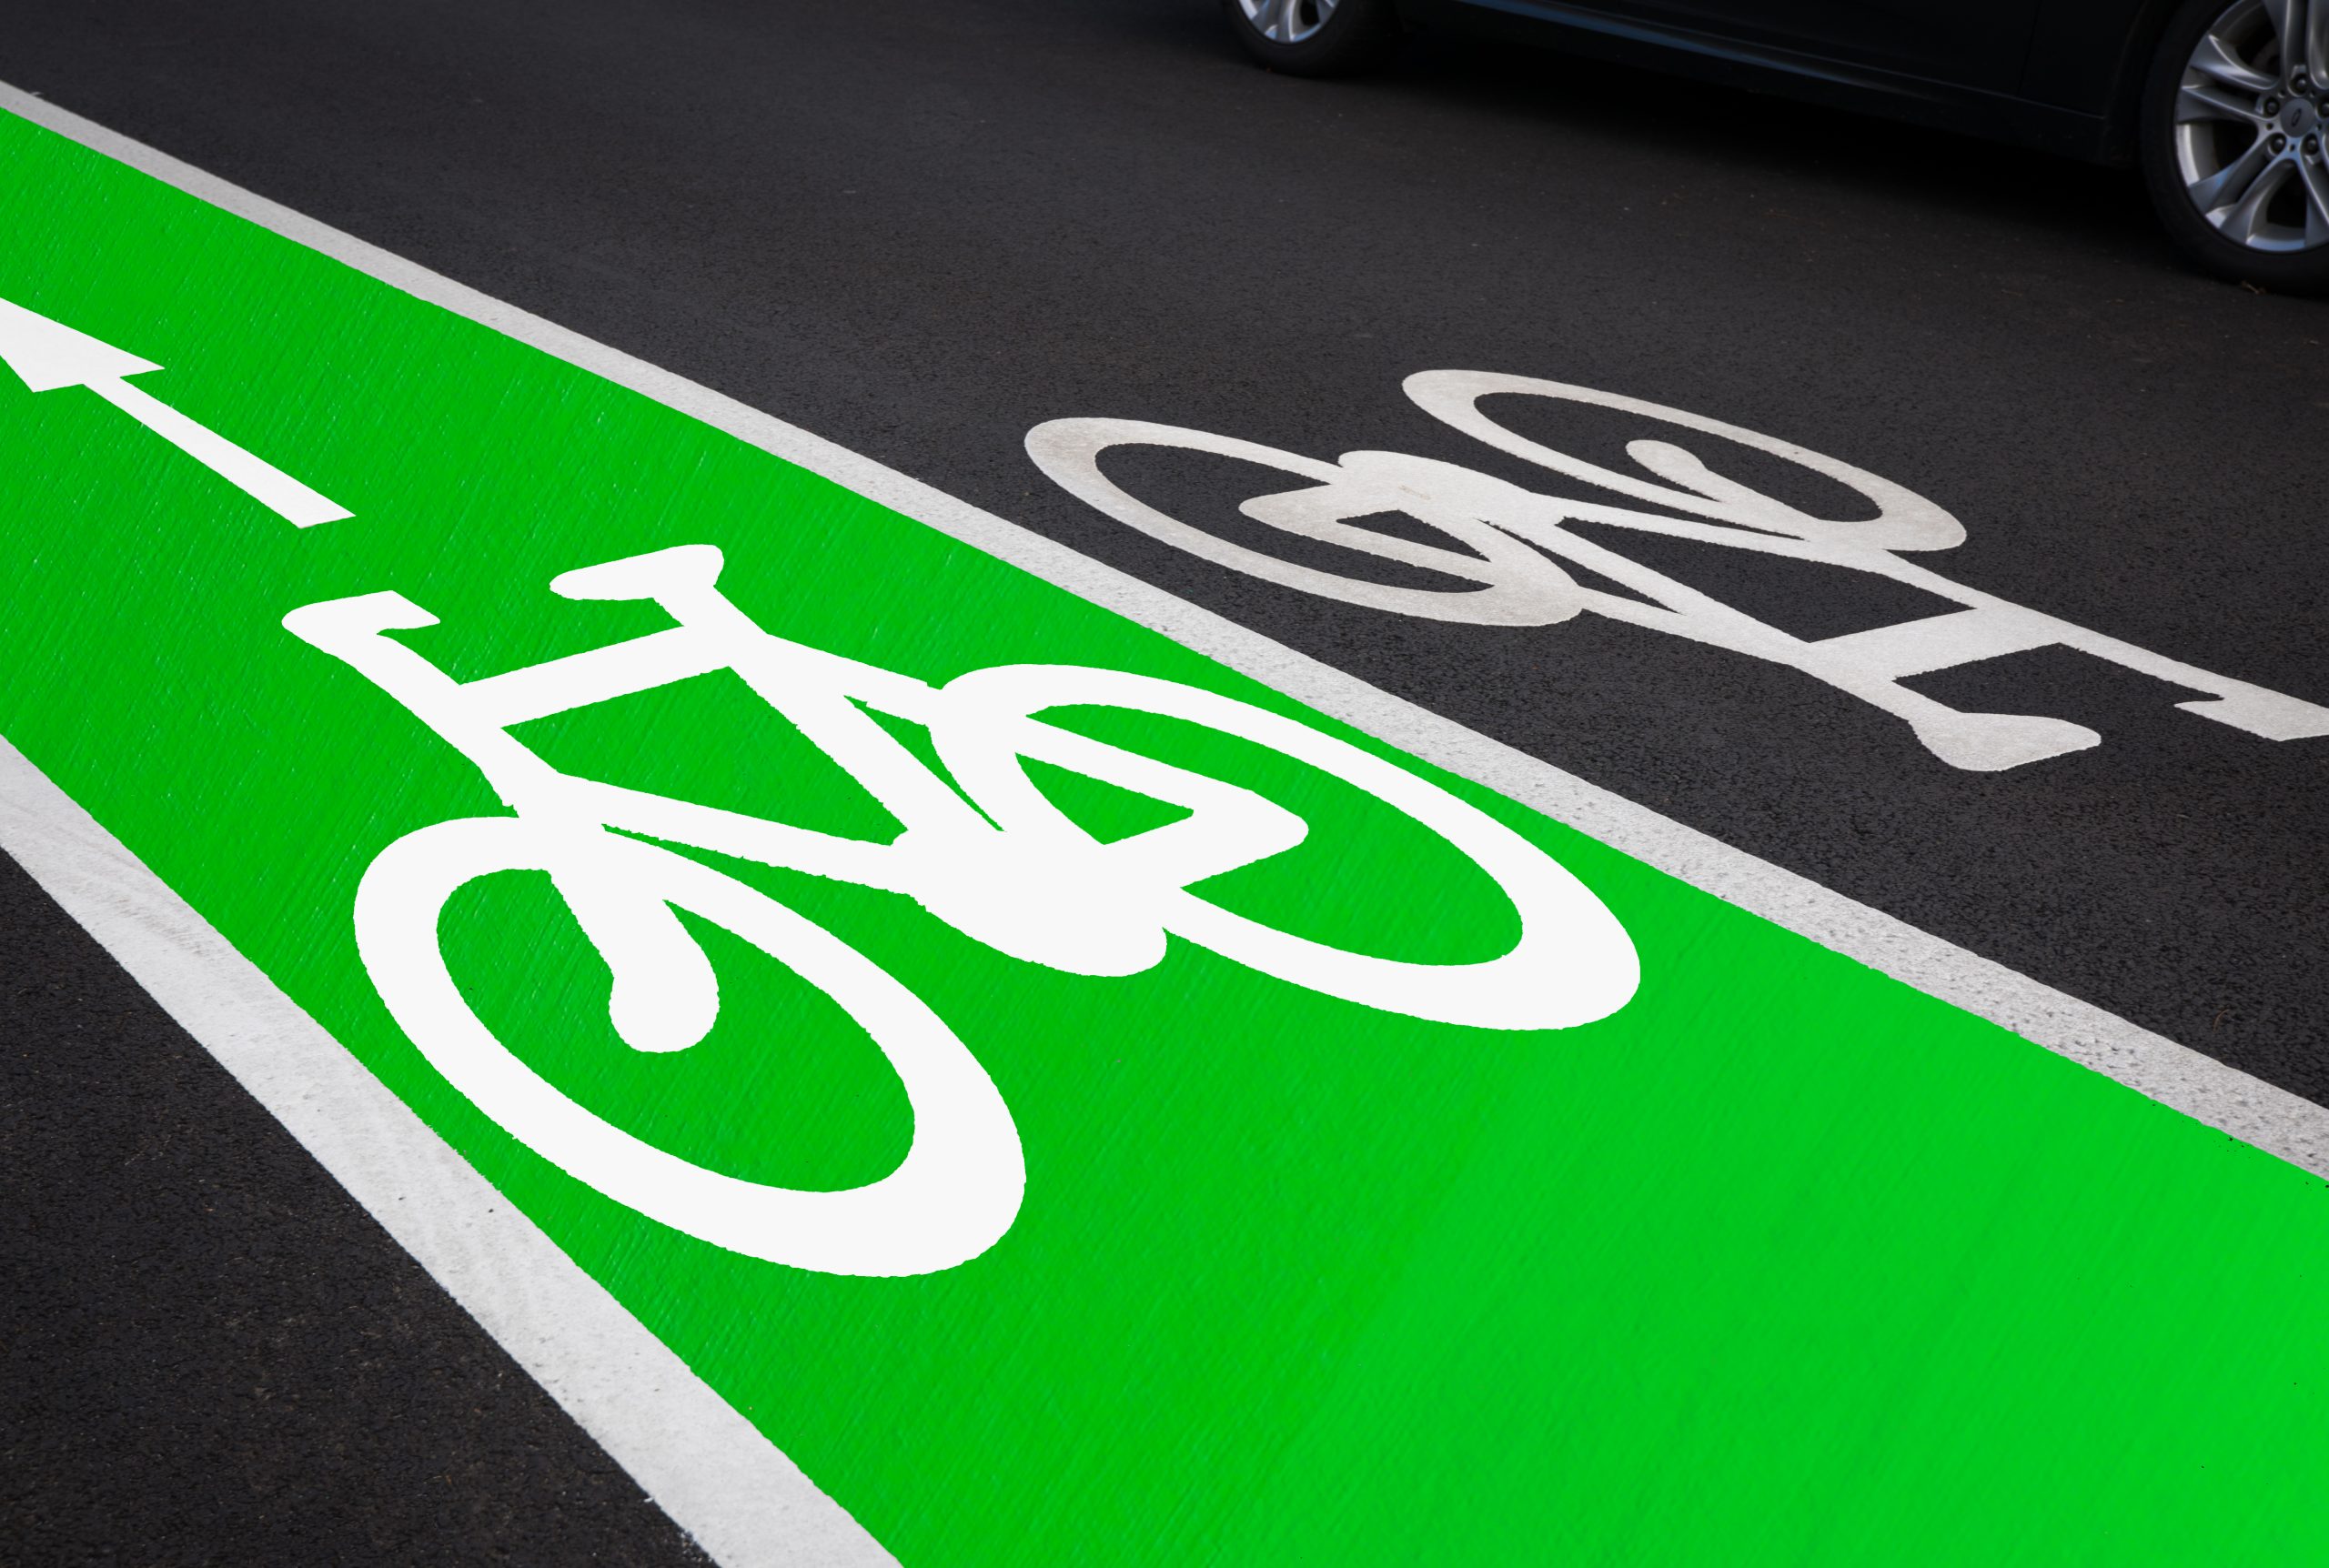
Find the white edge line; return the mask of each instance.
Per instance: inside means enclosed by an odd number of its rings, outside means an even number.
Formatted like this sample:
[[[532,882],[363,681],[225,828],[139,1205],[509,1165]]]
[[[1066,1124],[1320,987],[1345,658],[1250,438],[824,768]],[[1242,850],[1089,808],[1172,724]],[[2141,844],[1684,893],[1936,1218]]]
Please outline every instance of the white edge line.
[[[727,1568],[768,1562],[860,1563],[891,1559],[771,1446],[216,932],[11,749],[0,753],[0,842],[252,1091],[682,1526]],[[1161,633],[1386,742],[1564,821],[1632,857],[2101,1072],[2146,1096],[2314,1173],[2329,1176],[2329,1111],[1464,728],[1049,539],[680,376],[610,347],[329,227],[0,82],[0,107],[397,287],[711,425]]]
[[[895,1563],[860,1526],[258,970],[11,744],[0,739],[0,845],[219,1061],[716,1561],[731,1568],[773,1568],[777,1563],[854,1568]]]

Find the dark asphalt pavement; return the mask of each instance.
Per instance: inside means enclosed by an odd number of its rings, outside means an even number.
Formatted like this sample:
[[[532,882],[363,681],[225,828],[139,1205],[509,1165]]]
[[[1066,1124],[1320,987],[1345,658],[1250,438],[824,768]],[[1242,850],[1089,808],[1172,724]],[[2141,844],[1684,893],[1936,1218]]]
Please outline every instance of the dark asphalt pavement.
[[[12,1568],[315,1565],[619,1564],[661,1568],[708,1562],[635,1484],[252,1099],[13,863],[0,857],[0,1562]]]
[[[2177,266],[2130,176],[1592,64],[1422,40],[1380,78],[1327,85],[1270,76],[1245,62],[1207,0],[920,0],[919,4],[395,0],[363,7],[116,0],[0,19],[0,78],[480,289],[728,393],[1122,568],[1751,852],[2312,1099],[2329,1104],[2329,740],[2271,742],[2175,710],[2190,694],[2062,649],[2011,656],[1914,683],[1956,707],[2056,715],[2102,731],[2099,749],[1991,775],[1942,766],[1896,720],[1791,670],[1595,618],[1521,630],[1422,623],[1277,588],[1179,552],[1100,516],[1033,469],[1020,443],[1041,420],[1096,414],[1189,426],[1325,457],[1374,447],[1455,460],[1548,489],[1550,477],[1475,447],[1406,402],[1402,377],[1446,367],[1536,375],[1675,406],[1801,444],[1905,485],[1956,512],[1969,541],[1925,561],[1952,578],[2205,668],[2329,703],[2322,520],[2329,501],[2329,307],[2221,286]],[[1657,563],[1793,631],[1822,636],[1928,612],[1832,573],[1680,546]],[[1234,532],[1234,502],[1270,487],[1225,464],[1141,457],[1122,470],[1191,520]],[[588,1467],[553,1412],[533,1415],[548,1463]],[[1617,427],[1574,420],[1564,434],[1615,465]],[[74,1087],[41,1077],[22,1091],[69,1121]],[[389,1267],[359,1212],[344,1218],[350,1256]],[[238,1091],[188,1068],[187,1093],[225,1108]]]

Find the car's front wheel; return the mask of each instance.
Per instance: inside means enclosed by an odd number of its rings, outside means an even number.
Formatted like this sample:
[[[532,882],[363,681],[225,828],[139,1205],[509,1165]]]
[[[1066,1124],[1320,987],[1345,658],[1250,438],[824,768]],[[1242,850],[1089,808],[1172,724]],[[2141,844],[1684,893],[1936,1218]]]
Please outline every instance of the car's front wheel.
[[[1379,64],[1396,44],[1400,25],[1392,0],[1222,0],[1232,29],[1245,50],[1263,65],[1286,74],[1313,76],[1347,75]]]
[[[2146,83],[2140,133],[2144,179],[2166,228],[2186,255],[2222,276],[2287,292],[2329,293],[2329,0],[2193,0],[2168,25]]]

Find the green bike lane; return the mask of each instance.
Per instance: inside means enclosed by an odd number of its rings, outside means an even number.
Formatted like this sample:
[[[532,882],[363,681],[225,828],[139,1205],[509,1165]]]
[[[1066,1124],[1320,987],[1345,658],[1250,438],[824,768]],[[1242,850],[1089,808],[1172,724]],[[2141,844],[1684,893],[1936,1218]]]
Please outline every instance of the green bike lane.
[[[1538,843],[1608,906],[1640,954],[1639,991],[1600,1022],[1538,1033],[1457,1029],[1319,997],[1180,943],[1145,973],[1084,978],[1002,957],[889,892],[720,861],[866,956],[944,1018],[995,1081],[1025,1151],[1025,1203],[1000,1242],[959,1268],[904,1278],[841,1278],[740,1257],[638,1217],[534,1153],[452,1090],[391,1020],[357,952],[349,913],[365,868],[408,831],[503,809],[468,762],[365,680],[281,628],[299,605],[393,589],[439,618],[407,642],[465,680],[655,629],[656,611],[553,598],[559,572],[675,544],[719,545],[730,598],[782,638],[935,682],[1002,663],[1087,664],[1180,681],[1293,716],[1385,756],[1396,753],[1172,641],[781,459],[25,123],[0,120],[11,225],[0,246],[0,297],[157,365],[136,387],[348,511],[303,528],[87,387],[0,382],[10,570],[3,732],[904,1563],[2301,1561],[2329,1554],[2316,1320],[2329,1281],[2329,1206],[2319,1180],[1461,779],[1406,764]],[[880,1053],[831,1003],[727,932],[693,925],[722,978],[721,1021],[702,1045],[667,1056],[630,1051],[607,1025],[605,970],[540,877],[509,875],[455,900],[443,945],[471,1006],[530,1066],[602,1116],[683,1157],[750,1181],[834,1191],[877,1180],[902,1156],[913,1122]],[[1511,941],[1511,911],[1473,869],[1367,795],[1244,743],[1093,713],[1089,732],[1261,791],[1311,823],[1302,848],[1199,886],[1208,900],[1316,940],[1420,963],[1480,960]],[[520,736],[570,771],[869,839],[897,825],[733,680],[708,678],[531,726]],[[1038,782],[1103,837],[1151,826],[1153,805],[1047,773]]]

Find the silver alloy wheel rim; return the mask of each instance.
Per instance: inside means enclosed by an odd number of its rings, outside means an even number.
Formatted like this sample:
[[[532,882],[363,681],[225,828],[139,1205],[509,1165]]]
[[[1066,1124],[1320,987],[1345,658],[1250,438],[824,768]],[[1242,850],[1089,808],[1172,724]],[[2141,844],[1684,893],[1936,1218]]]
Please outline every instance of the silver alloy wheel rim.
[[[2219,16],[2193,48],[2178,87],[2173,132],[2179,171],[2194,207],[2225,237],[2249,249],[2284,254],[2329,246],[2329,0],[2238,0]]]
[[[1282,44],[1298,44],[1315,36],[1328,22],[1340,0],[1237,0],[1245,19],[1265,39]],[[2329,7],[2329,0],[2321,0],[2324,7]]]

